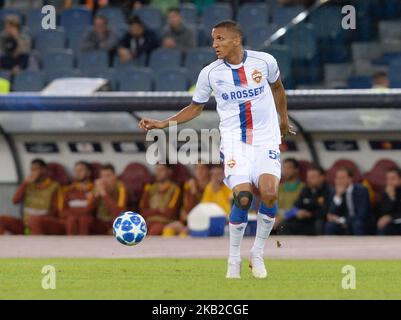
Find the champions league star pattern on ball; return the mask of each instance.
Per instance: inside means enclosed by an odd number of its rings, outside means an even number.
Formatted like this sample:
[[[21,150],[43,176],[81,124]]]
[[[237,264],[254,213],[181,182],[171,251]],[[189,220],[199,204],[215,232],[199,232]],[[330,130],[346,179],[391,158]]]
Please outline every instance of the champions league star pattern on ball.
[[[147,226],[145,221],[143,217],[137,213],[129,211],[122,214],[116,218],[113,224],[113,232],[117,240],[121,243],[125,245],[131,246],[136,245],[142,241],[145,237],[147,233]]]

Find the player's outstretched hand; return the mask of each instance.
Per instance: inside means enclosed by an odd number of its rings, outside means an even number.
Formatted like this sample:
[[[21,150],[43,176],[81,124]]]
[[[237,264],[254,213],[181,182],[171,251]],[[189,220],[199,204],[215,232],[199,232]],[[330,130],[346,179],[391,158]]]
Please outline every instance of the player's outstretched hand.
[[[289,135],[296,135],[295,128],[294,130],[293,126],[287,123],[281,123],[280,126],[281,134],[282,138],[284,138]]]
[[[138,126],[146,131],[154,129],[162,129],[166,127],[166,125],[164,121],[161,121],[148,118],[144,118],[139,122]]]

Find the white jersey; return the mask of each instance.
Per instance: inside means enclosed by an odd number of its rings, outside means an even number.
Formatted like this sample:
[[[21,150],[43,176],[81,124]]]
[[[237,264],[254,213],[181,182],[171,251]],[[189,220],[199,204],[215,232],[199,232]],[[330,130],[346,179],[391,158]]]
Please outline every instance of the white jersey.
[[[221,134],[222,142],[229,140],[240,141],[253,145],[274,145],[278,146],[281,142],[281,137],[276,109],[273,96],[269,84],[274,83],[278,80],[280,74],[277,62],[274,57],[264,52],[245,50],[243,62],[238,65],[231,65],[223,59],[219,59],[205,67],[200,72],[192,101],[199,104],[205,104],[213,91],[217,104],[217,109],[220,119],[219,129]]]

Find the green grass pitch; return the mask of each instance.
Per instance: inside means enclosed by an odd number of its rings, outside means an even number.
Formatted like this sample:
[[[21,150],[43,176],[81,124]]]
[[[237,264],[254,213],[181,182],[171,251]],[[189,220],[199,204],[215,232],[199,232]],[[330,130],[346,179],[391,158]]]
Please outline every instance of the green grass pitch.
[[[247,261],[243,261],[242,280],[225,280],[226,263],[225,259],[0,259],[0,299],[245,299],[401,299],[401,261],[389,260],[266,260],[269,274],[268,279],[253,279],[247,265]],[[344,290],[341,285],[343,276],[341,272],[343,265],[353,265],[356,269],[356,290]],[[56,290],[42,290],[41,283],[44,276],[41,272],[44,265],[53,265],[56,270]]]

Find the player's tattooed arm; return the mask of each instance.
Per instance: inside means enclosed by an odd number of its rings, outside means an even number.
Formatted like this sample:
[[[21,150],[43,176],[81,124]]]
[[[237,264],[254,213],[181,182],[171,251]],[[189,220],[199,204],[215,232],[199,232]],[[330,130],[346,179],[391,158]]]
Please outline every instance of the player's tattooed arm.
[[[199,104],[192,102],[184,108],[174,115],[166,119],[162,120],[158,120],[147,118],[143,118],[139,123],[139,127],[147,131],[153,129],[162,129],[172,124],[178,124],[187,122],[195,118],[200,115],[203,110],[204,104]]]
[[[276,107],[278,113],[280,118],[280,128],[282,137],[289,135],[295,135],[296,133],[292,126],[289,123],[287,109],[287,102],[286,97],[285,90],[280,78],[274,83],[270,84]]]

